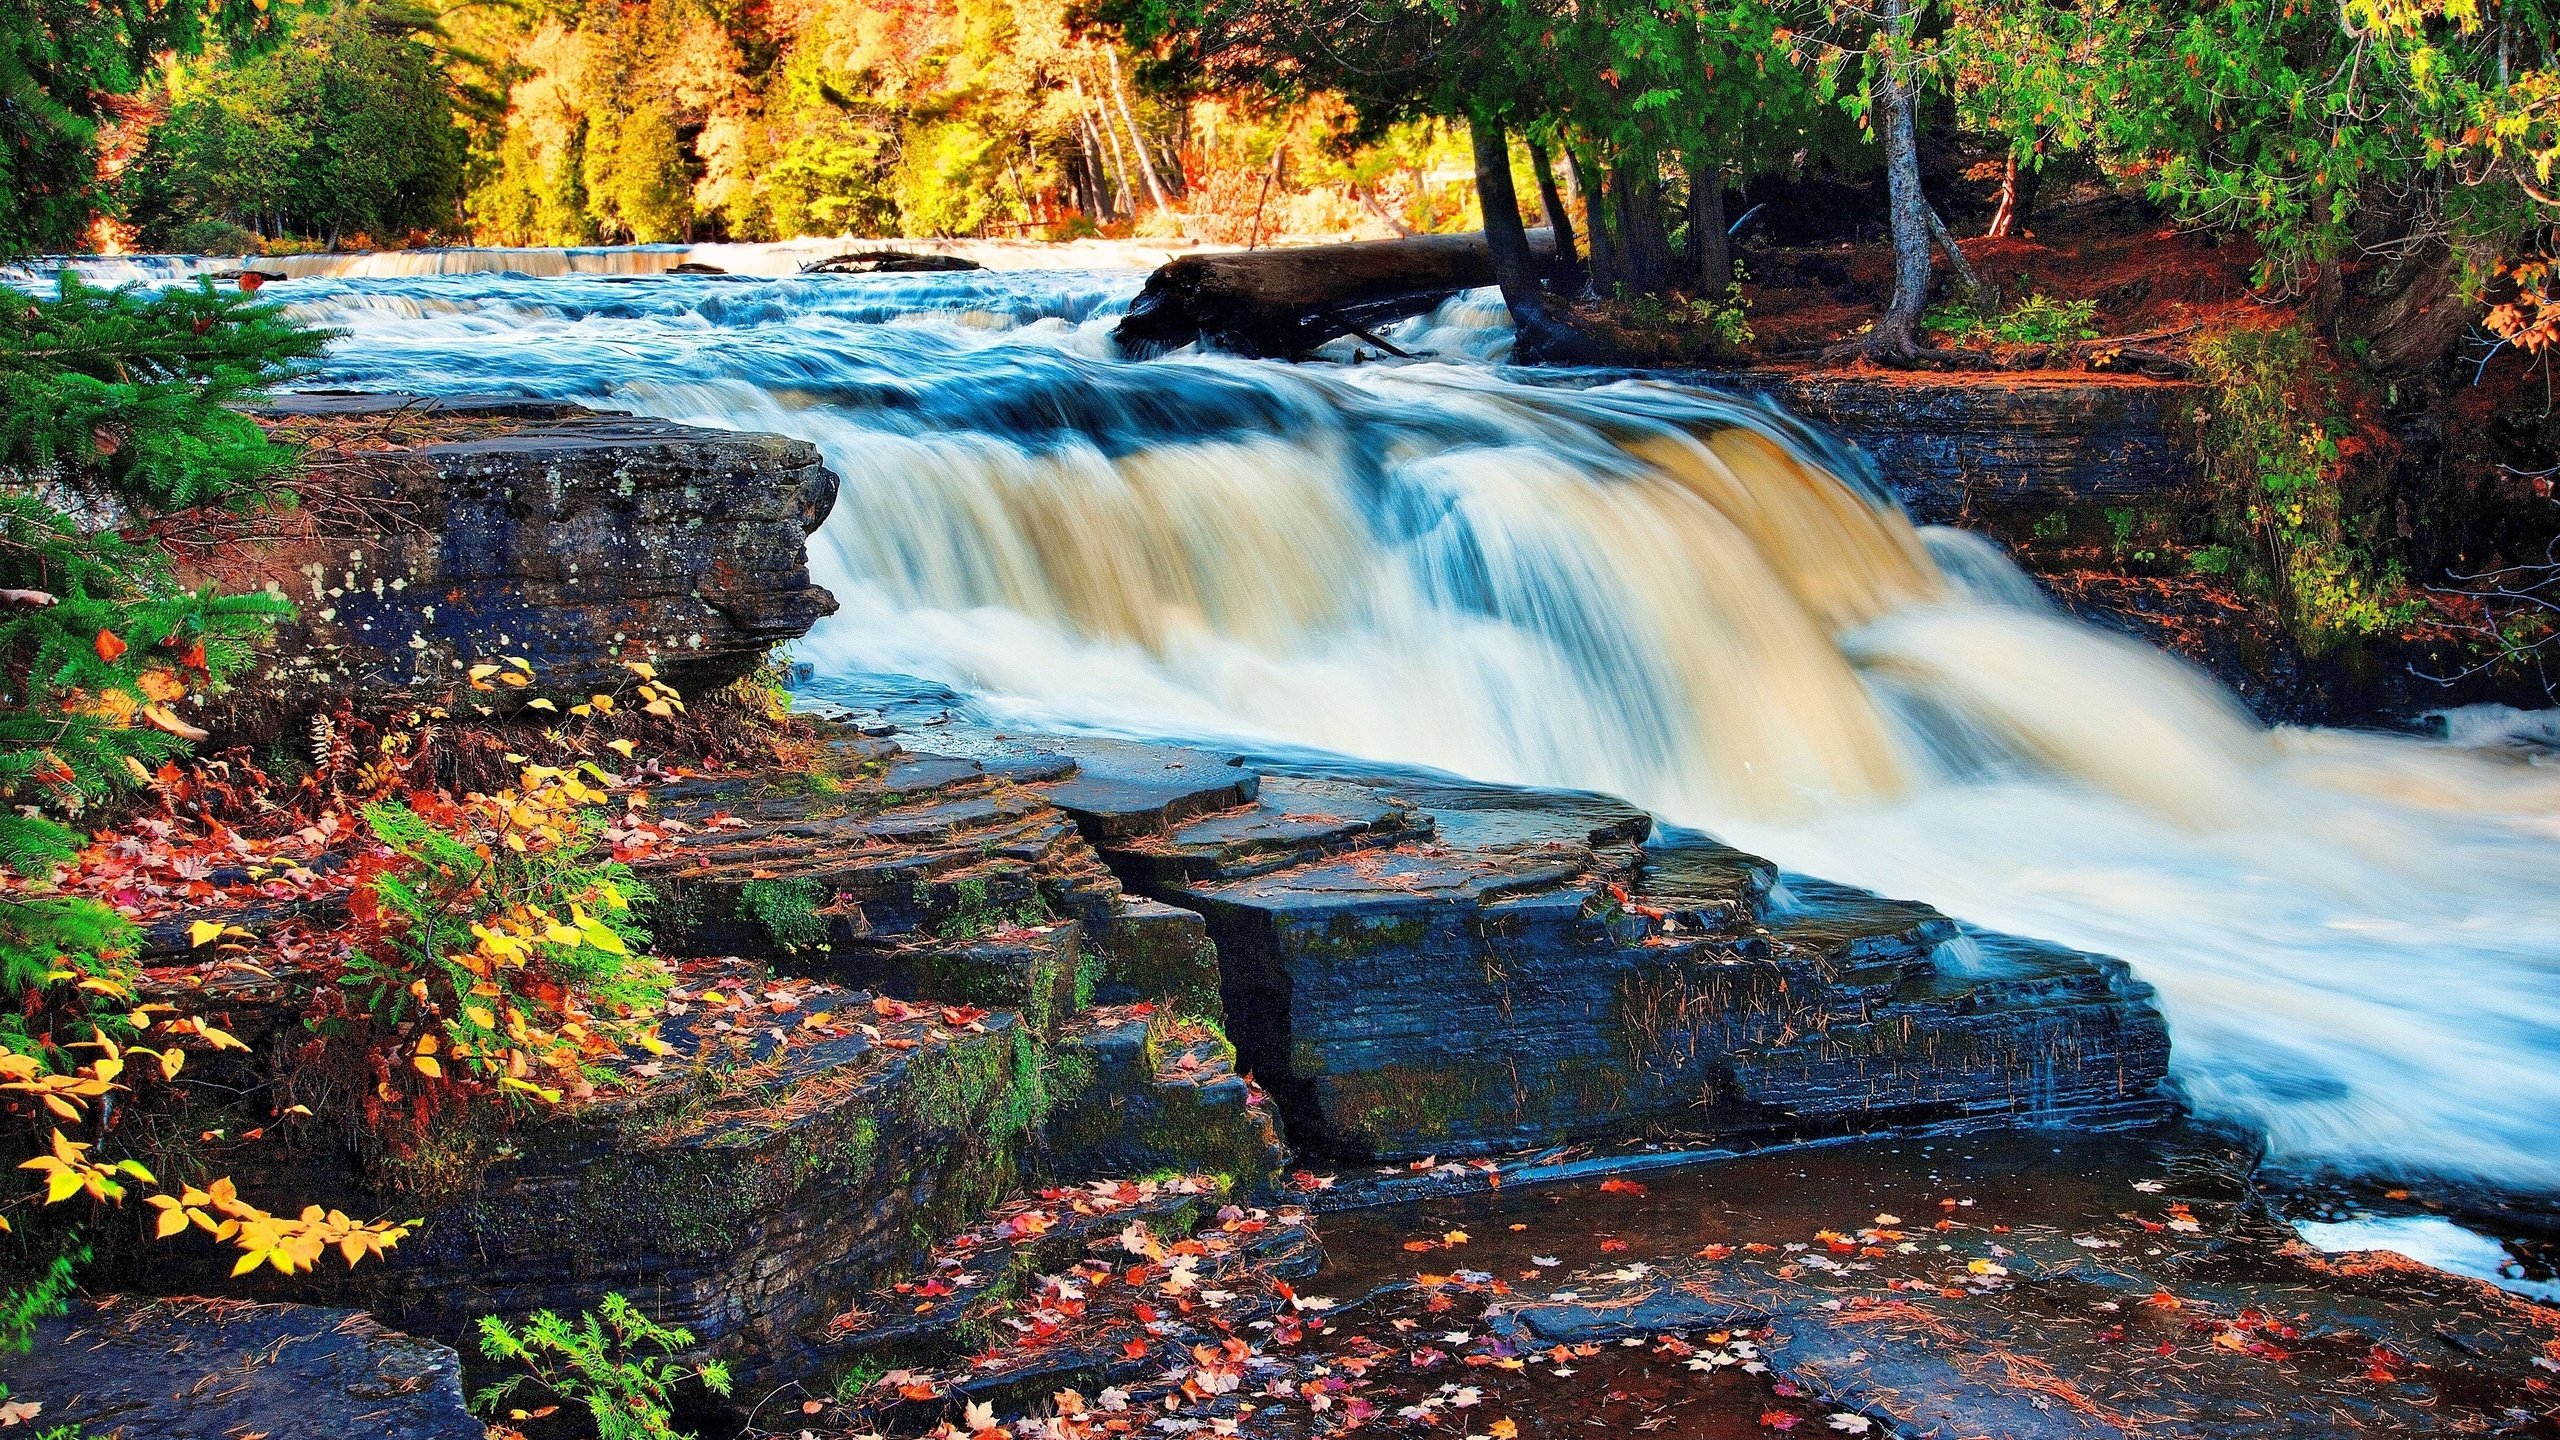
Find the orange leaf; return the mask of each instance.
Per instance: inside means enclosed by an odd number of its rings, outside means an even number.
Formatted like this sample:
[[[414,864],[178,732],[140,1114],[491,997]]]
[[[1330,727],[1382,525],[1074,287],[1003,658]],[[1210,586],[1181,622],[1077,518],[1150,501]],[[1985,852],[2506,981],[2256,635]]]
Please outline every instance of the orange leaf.
[[[96,652],[102,661],[112,664],[130,647],[109,629],[100,629],[94,643]]]

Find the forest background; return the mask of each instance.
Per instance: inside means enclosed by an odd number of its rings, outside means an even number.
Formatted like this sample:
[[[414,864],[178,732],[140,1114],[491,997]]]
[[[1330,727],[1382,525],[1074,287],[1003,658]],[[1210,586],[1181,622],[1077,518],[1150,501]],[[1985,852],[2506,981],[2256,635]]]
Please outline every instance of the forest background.
[[[1104,233],[1239,244],[1275,236],[1384,236],[1474,224],[1466,134],[1428,117],[1367,124],[1336,96],[1212,95],[1149,81],[1146,61],[1054,0],[653,0],[637,3],[418,4],[413,0],[364,0],[277,17],[264,44],[165,59],[137,93],[116,99],[99,130],[105,183],[85,248],[248,252],[452,242],[550,246],[837,235],[1067,239]]]

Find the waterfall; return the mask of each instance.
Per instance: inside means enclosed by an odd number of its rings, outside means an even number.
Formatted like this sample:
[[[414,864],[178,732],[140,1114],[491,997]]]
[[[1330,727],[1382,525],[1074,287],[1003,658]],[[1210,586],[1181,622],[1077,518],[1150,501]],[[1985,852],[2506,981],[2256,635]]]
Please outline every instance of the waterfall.
[[[2259,725],[2205,676],[2172,657],[2067,619],[1980,538],[1918,530],[1881,495],[1856,455],[1755,402],[1640,381],[1523,376],[1470,362],[1291,367],[1198,355],[1123,363],[1106,332],[1138,281],[1133,272],[1062,271],[715,282],[456,276],[299,282],[280,291],[304,317],[342,327],[326,383],[557,396],[814,440],[846,481],[812,563],[845,604],[801,648],[825,672],[910,674],[966,691],[1007,722],[1301,745],[1509,780],[1610,790],[1808,872],[1933,902],[1964,919],[2122,956],[2159,989],[2173,1028],[2176,1073],[2200,1110],[2261,1125],[2291,1162],[2560,1188],[2560,767],[2517,749]],[[1492,353],[1463,307],[1407,331],[1451,331],[1453,353]],[[2449,734],[2530,734],[2532,724],[2447,724]]]

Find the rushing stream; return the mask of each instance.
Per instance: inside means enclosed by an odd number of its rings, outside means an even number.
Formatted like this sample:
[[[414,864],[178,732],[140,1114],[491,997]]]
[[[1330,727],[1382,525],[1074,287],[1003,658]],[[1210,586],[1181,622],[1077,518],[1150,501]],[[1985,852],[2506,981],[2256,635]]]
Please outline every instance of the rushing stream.
[[[2560,1190],[2560,766],[2409,738],[2265,729],[2183,663],[2059,616],[1983,541],[1913,528],[1833,445],[1758,405],[1650,383],[1520,379],[1481,362],[1503,344],[1496,308],[1462,300],[1402,336],[1453,358],[1412,364],[1285,366],[1199,355],[1121,362],[1107,334],[1141,272],[1104,270],[773,279],[489,275],[302,279],[276,290],[304,318],[342,328],[325,384],[561,397],[816,441],[846,483],[813,562],[844,607],[802,646],[823,673],[913,675],[964,691],[1005,721],[1316,747],[1371,759],[1617,793],[1801,870],[1931,902],[1968,920],[2125,957],[2165,998],[2179,1075],[2200,1110],[2262,1124],[2288,1160]]]

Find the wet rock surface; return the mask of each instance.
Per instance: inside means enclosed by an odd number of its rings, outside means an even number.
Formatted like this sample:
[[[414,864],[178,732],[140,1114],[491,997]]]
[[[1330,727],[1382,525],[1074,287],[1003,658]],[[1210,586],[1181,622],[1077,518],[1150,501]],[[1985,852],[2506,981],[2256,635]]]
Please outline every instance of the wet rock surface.
[[[813,1434],[922,1433],[974,1401],[1044,1440],[1150,1432],[1308,1438],[1359,1433],[1821,1435],[2083,1440],[2093,1436],[2284,1437],[2559,1434],[2560,1310],[2384,1255],[2318,1256],[2278,1217],[2299,1202],[2224,1137],[2170,1128],[2130,1139],[2045,1131],[1823,1144],[1645,1171],[1641,1155],[1599,1156],[1581,1178],[1324,1212],[1320,1263],[1300,1213],[1229,1210],[1188,1230],[1161,1195],[1094,1218],[1068,1213],[1097,1201],[1054,1194],[991,1229],[1062,1237],[1029,1264],[1010,1310],[985,1306],[997,1257],[1025,1255],[1025,1241],[968,1237],[937,1260],[935,1293],[910,1302],[915,1319],[940,1336],[961,1329],[948,1307],[993,1318],[954,1359],[889,1371],[807,1407]],[[1299,1177],[1305,1198],[1377,1198],[1343,1172]],[[1167,1283],[1188,1232],[1197,1286]]]
[[[630,1080],[499,1135],[452,1137],[472,1184],[422,1205],[344,1183],[350,1212],[425,1211],[427,1226],[381,1266],[292,1285],[300,1297],[358,1302],[418,1332],[458,1336],[474,1314],[584,1308],[612,1289],[698,1334],[814,1434],[920,1433],[986,1404],[1077,1436],[1082,1414],[1310,1437],[1379,1421],[1574,1434],[1588,1421],[1714,1437],[1855,1420],[1898,1435],[2543,1433],[2560,1339],[2548,1312],[2417,1266],[2314,1257],[2278,1226],[2243,1154],[2184,1132],[2088,1133],[2162,1119],[2167,1037],[2145,989],[2113,961],[1967,927],[1933,910],[1802,877],[1606,798],[1236,759],[1216,750],[942,731],[927,755],[860,723],[833,725],[808,765],[660,782],[637,866],[667,899],[658,935],[684,965],[663,1059],[630,1059]],[[231,1029],[271,1056],[290,1022],[261,1018],[259,986],[161,970],[154,984],[215,984]],[[224,1286],[210,1255],[155,1272],[171,1287]],[[289,1180],[299,1200],[321,1172],[299,1157]]]
[[[2171,1131],[2131,1139],[2040,1133],[1825,1146],[1564,1186],[1521,1188],[1327,1217],[1330,1270],[1313,1283],[1341,1295],[1373,1287],[1412,1296],[1410,1273],[1458,1267],[1483,1279],[1423,1287],[1425,1326],[1471,1336],[1451,1357],[1483,1392],[1472,1429],[1508,1411],[1525,1433],[1556,1433],[1596,1416],[1690,1435],[1833,1430],[1904,1436],[2284,1436],[2553,1433],[2560,1311],[2387,1256],[2320,1257],[2275,1216],[2290,1201],[2215,1137]],[[1388,1361],[1380,1409],[1432,1396],[1439,1380],[1407,1359]],[[1416,1251],[1413,1236],[1466,1236]]]
[[[1236,1071],[1234,1048],[1213,1024],[1142,1001],[1080,1014],[1063,1029],[1056,1046],[1057,1101],[1047,1125],[1049,1172],[1074,1181],[1140,1176],[1198,1167],[1218,1178],[1227,1193],[1265,1194],[1287,1157],[1273,1115],[1257,1088]]]
[[[852,1296],[924,1262],[928,1248],[1027,1186],[1170,1171],[1205,1172],[1220,1197],[1267,1190],[1284,1157],[1270,1108],[1215,1027],[1216,961],[1197,916],[1124,895],[1071,818],[1024,785],[1073,775],[1065,759],[998,762],[925,755],[840,727],[791,770],[669,777],[615,840],[658,896],[657,947],[680,962],[658,1056],[626,1055],[612,1081],[518,1122],[452,1129],[396,1163],[349,1153],[322,1138],[216,1147],[209,1156],[253,1195],[424,1218],[424,1226],[377,1265],[231,1282],[209,1248],[176,1265],[157,1255],[110,1261],[128,1283],[359,1304],[414,1331],[459,1339],[477,1315],[581,1309],[618,1290],[734,1362],[747,1381],[807,1373],[823,1349],[822,1323]],[[161,925],[149,994],[182,994],[250,1047],[207,1067],[208,1077],[247,1096],[265,1095],[300,1043],[298,999],[260,968],[200,958],[177,921]],[[329,917],[342,895],[261,907],[261,930]],[[1106,987],[1130,998],[1097,1009]]]
[[[112,1296],[75,1303],[67,1314],[37,1322],[30,1352],[0,1359],[10,1404],[37,1404],[24,1433],[49,1435],[58,1426],[93,1440],[235,1440],[251,1434],[281,1440],[479,1440],[487,1431],[466,1409],[459,1358],[445,1346],[398,1333],[355,1311],[217,1299]]]
[[[316,447],[298,530],[181,553],[203,578],[277,584],[301,611],[279,638],[278,687],[378,699],[412,688],[457,689],[467,665],[519,654],[537,662],[543,688],[578,697],[619,681],[624,660],[652,660],[686,690],[711,688],[752,671],[772,645],[803,635],[835,602],[808,578],[803,540],[832,507],[836,481],[807,442],[590,411],[556,402],[315,393],[281,398],[261,413],[278,432]]]
[[[835,1407],[822,1424],[919,1429],[974,1403],[1014,1406],[1048,1401],[1062,1385],[1100,1393],[1115,1386],[1139,1405],[1177,1390],[1193,1367],[1195,1346],[1217,1355],[1298,1309],[1290,1283],[1314,1273],[1323,1257],[1307,1212],[1218,1205],[1216,1177],[1175,1175],[1160,1179],[1107,1181],[1041,1192],[938,1247],[931,1263],[913,1278],[882,1289],[831,1321]]]

